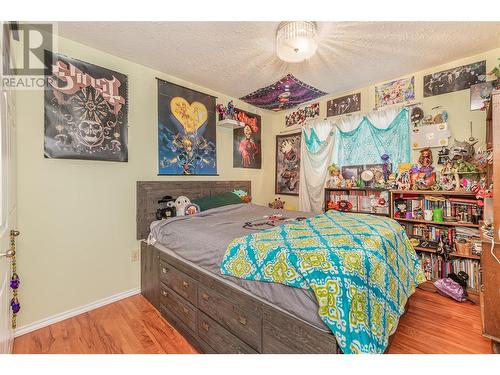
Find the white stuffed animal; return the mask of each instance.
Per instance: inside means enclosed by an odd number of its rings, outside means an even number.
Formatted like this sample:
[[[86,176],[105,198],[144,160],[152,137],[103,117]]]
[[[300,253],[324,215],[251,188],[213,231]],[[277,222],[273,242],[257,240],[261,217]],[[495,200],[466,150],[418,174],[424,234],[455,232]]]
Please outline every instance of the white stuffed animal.
[[[180,196],[175,200],[176,214],[178,216],[185,216],[185,212],[186,208],[192,202],[185,196]]]

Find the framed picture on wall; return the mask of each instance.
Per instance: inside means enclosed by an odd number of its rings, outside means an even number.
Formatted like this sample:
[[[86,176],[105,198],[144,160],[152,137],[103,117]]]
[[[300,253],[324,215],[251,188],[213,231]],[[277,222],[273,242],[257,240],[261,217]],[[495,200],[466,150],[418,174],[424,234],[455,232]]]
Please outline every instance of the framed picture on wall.
[[[479,110],[484,109],[486,104],[490,99],[493,88],[496,84],[496,81],[489,81],[473,85],[470,88],[470,111]]]
[[[301,132],[296,133],[279,135],[276,136],[276,164],[275,187],[275,194],[295,195],[299,195],[300,165]]]

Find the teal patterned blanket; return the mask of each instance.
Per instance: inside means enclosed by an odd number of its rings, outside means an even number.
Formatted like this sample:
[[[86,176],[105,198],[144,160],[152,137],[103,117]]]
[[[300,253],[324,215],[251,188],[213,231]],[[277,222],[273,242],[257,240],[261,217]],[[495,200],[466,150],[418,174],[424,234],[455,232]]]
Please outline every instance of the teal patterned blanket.
[[[344,353],[383,353],[387,347],[389,337],[395,330],[406,303],[418,284],[426,281],[419,260],[402,227],[394,220],[380,216],[329,211],[324,214],[299,222],[295,222],[239,238],[230,243],[221,264],[221,273],[245,279],[279,283],[298,288],[312,289],[318,302],[320,317],[334,334]]]

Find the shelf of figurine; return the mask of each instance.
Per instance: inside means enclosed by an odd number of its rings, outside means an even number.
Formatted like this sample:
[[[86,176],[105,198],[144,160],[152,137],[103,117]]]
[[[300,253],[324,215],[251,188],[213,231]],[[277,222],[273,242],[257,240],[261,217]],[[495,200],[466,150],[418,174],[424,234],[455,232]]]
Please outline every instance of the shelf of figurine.
[[[226,107],[221,104],[216,105],[216,111],[218,115],[218,121],[217,125],[220,126],[233,129],[243,128],[245,125],[245,123],[239,120],[232,100],[228,102]]]
[[[456,191],[477,192],[478,197],[484,197],[490,195],[491,186],[486,186],[486,181],[485,177],[487,168],[492,162],[491,154],[491,150],[480,150],[476,151],[474,147],[477,142],[459,141],[455,139],[452,148],[442,147],[438,154],[438,163],[441,167],[441,171],[436,171],[433,165],[433,160],[431,148],[425,148],[420,151],[420,156],[417,164],[404,163],[399,165],[398,170],[398,174],[393,184],[394,188],[400,190],[413,190]]]

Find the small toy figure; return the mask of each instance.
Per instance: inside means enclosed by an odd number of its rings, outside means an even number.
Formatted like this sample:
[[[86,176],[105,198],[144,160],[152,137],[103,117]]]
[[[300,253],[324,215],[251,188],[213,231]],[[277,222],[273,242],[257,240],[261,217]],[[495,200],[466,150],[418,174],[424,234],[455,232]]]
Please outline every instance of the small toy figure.
[[[216,107],[216,110],[218,114],[219,120],[220,121],[226,119],[227,115],[227,109],[222,104],[218,104]]]
[[[424,113],[422,109],[419,107],[413,107],[411,113],[410,117],[413,127],[415,127],[419,126],[422,121],[424,117]]]
[[[443,146],[439,152],[438,150],[438,165],[445,165],[448,160],[449,162],[449,155],[450,151],[447,147]]]
[[[433,160],[432,152],[430,148],[425,148],[420,151],[419,164],[418,169],[412,168],[412,176],[411,176],[413,188],[420,190],[427,190],[432,188],[436,181],[436,175],[434,171],[434,167],[432,166]]]
[[[454,143],[450,150],[450,160],[457,160],[461,159],[462,160],[469,161],[474,158],[475,152],[474,146],[478,141],[471,143],[464,141],[458,141],[454,138]]]
[[[395,200],[396,212],[394,213],[394,217],[399,218],[404,218],[406,217],[407,209],[407,205],[405,201],[403,200],[397,200],[396,202]]]
[[[389,161],[390,157],[388,154],[383,154],[381,157],[381,158],[383,162],[383,175],[384,181],[385,183],[388,179],[390,172],[390,165]]]
[[[281,201],[281,200],[278,196],[273,202],[269,203],[268,202],[268,207],[274,209],[284,209],[285,201]]]
[[[431,258],[426,258],[424,262],[424,274],[427,280],[431,280],[432,274]]]
[[[232,119],[236,119],[235,112],[235,108],[232,100],[228,102],[227,109],[227,116],[226,118]]]
[[[330,178],[328,182],[328,187],[333,188],[340,188],[342,183],[343,178],[338,167],[334,164],[331,164],[328,168],[331,177]]]

